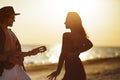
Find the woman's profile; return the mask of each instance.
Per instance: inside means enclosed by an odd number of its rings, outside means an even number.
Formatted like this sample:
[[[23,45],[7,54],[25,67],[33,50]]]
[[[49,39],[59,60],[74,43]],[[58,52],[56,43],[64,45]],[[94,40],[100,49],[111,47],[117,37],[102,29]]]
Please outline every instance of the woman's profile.
[[[93,45],[91,41],[89,40],[87,35],[83,27],[81,19],[79,15],[75,12],[68,12],[65,23],[66,27],[66,29],[70,29],[72,31],[70,32],[66,32],[63,34],[62,47],[61,53],[59,59],[57,70],[53,72],[49,75],[47,76],[49,80],[54,80],[52,79],[56,80],[56,77],[60,74],[64,61],[65,63],[65,72],[64,76],[62,80],[86,80],[86,76],[83,64],[82,63],[80,58],[79,57],[80,53],[81,53],[90,49]]]

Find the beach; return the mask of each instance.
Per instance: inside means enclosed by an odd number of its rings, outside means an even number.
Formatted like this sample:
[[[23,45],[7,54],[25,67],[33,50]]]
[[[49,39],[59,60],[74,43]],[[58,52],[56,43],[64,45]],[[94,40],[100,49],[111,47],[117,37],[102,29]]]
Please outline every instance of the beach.
[[[84,61],[83,62],[85,69],[87,77],[87,80],[120,80],[120,57],[116,57],[112,58],[108,58],[100,59],[96,59],[92,60]],[[47,75],[49,75],[51,72],[56,70],[57,66],[57,64],[48,64],[44,65],[34,65],[26,66],[26,70],[28,74],[31,78],[33,80],[48,80]],[[59,76],[58,75],[57,80],[61,80],[64,74],[64,67],[63,67],[61,72]]]

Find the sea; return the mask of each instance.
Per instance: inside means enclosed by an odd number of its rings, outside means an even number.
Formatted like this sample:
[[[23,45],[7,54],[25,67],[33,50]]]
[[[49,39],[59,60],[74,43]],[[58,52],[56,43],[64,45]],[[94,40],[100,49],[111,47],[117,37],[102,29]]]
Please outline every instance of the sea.
[[[58,62],[61,51],[61,44],[55,44],[57,45],[44,45],[45,47],[46,46],[47,50],[46,51],[42,53],[38,53],[38,54],[33,56],[29,56],[25,57],[24,61],[25,65],[40,64],[45,64],[56,63]],[[99,46],[95,46],[89,50],[85,52],[81,53],[79,57],[80,57],[82,61],[93,59],[106,58],[116,57],[120,56],[120,47],[111,47],[101,46],[97,47]],[[26,45],[22,45],[22,51],[26,52],[31,50],[35,48],[43,45]]]

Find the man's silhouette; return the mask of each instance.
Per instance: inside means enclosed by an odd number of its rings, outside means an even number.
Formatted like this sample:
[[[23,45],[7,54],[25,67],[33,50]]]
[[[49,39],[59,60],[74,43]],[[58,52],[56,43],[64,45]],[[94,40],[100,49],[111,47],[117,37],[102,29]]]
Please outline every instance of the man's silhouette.
[[[13,26],[13,22],[15,22],[15,17],[16,15],[20,15],[20,13],[15,13],[13,7],[11,6],[4,6],[6,7],[2,7],[0,10],[0,80],[31,80],[24,70],[22,66],[23,66],[23,61],[25,56],[35,55],[40,52],[42,52],[45,50],[40,51],[39,47],[27,52],[22,52],[21,50],[21,46],[19,42],[17,37],[16,36],[9,27],[12,27]],[[46,48],[44,47],[43,47],[44,49]]]

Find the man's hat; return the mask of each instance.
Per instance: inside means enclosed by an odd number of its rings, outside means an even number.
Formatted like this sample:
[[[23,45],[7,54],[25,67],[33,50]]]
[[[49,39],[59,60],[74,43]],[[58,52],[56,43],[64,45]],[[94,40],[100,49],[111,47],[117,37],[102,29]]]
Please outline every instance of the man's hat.
[[[15,12],[12,6],[7,6],[0,9],[0,16],[11,15],[20,15],[20,13],[15,13]]]

